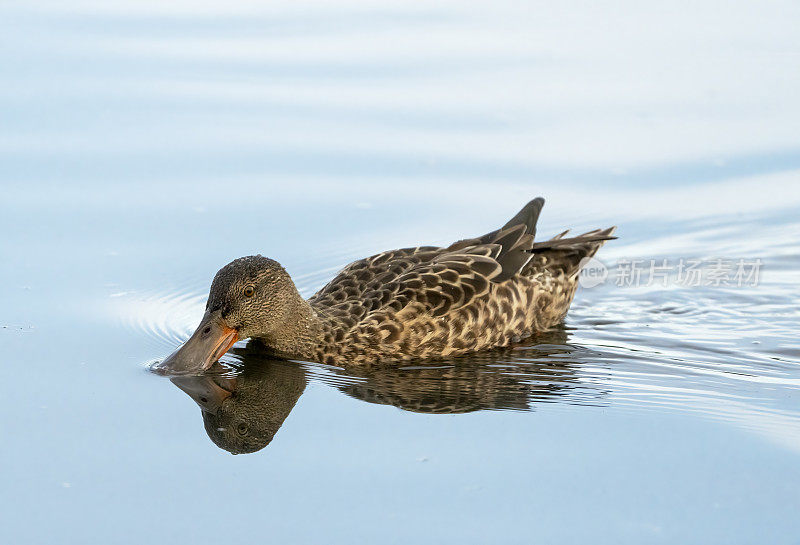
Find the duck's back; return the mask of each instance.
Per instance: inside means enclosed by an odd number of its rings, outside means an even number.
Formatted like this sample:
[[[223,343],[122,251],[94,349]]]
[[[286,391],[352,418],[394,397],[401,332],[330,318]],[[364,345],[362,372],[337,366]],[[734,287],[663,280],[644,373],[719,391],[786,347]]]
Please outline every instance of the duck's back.
[[[308,301],[322,319],[325,328],[315,357],[320,361],[333,364],[364,364],[457,355],[486,348],[504,346],[550,328],[560,322],[569,307],[577,285],[577,276],[583,259],[594,254],[614,229],[596,231],[571,239],[563,238],[565,233],[543,243],[534,243],[536,223],[544,201],[539,197],[529,203],[503,227],[481,237],[459,241],[445,248],[429,246],[388,251],[351,263]]]

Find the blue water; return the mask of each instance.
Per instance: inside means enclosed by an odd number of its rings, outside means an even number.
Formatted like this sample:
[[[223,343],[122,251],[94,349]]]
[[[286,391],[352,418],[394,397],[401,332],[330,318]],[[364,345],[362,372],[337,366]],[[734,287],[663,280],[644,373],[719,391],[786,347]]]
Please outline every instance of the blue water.
[[[613,9],[594,5],[419,3],[228,3],[82,2],[5,2],[0,10],[0,343],[6,356],[0,509],[0,543],[217,543],[228,540],[286,543],[800,543],[800,309],[800,174],[797,6],[791,3],[739,6],[703,2],[669,9],[624,2]],[[597,255],[611,274],[603,284],[580,289],[563,329],[509,352],[380,372],[333,368],[308,362],[273,362],[240,342],[217,381],[270,406],[234,414],[235,421],[277,432],[255,453],[232,456],[207,435],[199,402],[147,368],[185,340],[199,320],[213,273],[235,257],[261,252],[283,263],[304,295],[311,295],[348,262],[385,249],[421,244],[442,244],[495,229],[537,194],[547,199],[539,234],[619,225],[618,237]],[[761,262],[757,283],[682,286],[675,267],[681,260]],[[617,286],[621,266],[638,259],[646,270],[639,287]],[[646,282],[651,259],[672,265],[666,284]]]

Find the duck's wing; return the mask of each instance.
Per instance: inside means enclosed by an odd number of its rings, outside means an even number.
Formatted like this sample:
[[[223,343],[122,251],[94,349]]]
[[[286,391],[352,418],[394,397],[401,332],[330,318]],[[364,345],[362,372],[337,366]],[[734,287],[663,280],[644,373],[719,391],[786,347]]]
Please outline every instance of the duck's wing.
[[[419,274],[429,271],[423,266],[439,258],[438,271],[450,260],[460,269],[474,258],[466,256],[489,254],[502,269],[493,279],[498,282],[509,278],[522,269],[532,256],[526,250],[532,249],[537,221],[545,200],[539,197],[531,201],[501,228],[479,237],[459,241],[446,248],[427,246],[386,251],[351,263],[341,271],[325,286],[308,300],[313,304],[326,307],[337,306],[347,301],[356,300],[366,293],[384,288],[393,282],[401,281],[400,277],[416,267]],[[470,249],[494,244],[493,250],[482,249],[476,251]]]
[[[308,300],[311,304],[322,307],[332,307],[339,306],[343,303],[359,299],[365,294],[391,282],[414,266],[427,262],[444,252],[444,248],[432,246],[422,246],[386,251],[351,263],[343,269],[327,284]]]
[[[502,247],[498,244],[484,244],[444,251],[428,262],[416,265],[390,283],[382,287],[380,291],[381,300],[386,302],[383,308],[391,308],[396,313],[412,303],[420,303],[428,314],[435,316],[442,316],[453,310],[469,304],[488,292],[490,285],[502,272],[502,266],[498,259]]]
[[[531,202],[503,227],[478,238],[461,240],[453,244],[428,261],[415,265],[382,289],[391,292],[391,306],[397,311],[413,302],[422,303],[427,313],[436,316],[442,316],[453,310],[467,305],[486,294],[492,284],[501,283],[519,273],[534,256],[531,252],[534,242],[535,224],[544,201],[540,197]]]
[[[479,237],[457,241],[447,249],[452,251],[478,245],[495,244],[501,246],[496,258],[502,269],[500,273],[492,279],[496,282],[501,282],[510,278],[521,271],[532,257],[529,251],[533,248],[537,222],[545,202],[542,197],[537,197],[528,203],[509,221],[502,227]]]
[[[419,302],[434,315],[442,315],[450,310],[467,304],[488,291],[489,282],[501,272],[502,267],[496,259],[502,247],[497,244],[484,244],[453,250],[437,247],[410,248],[385,252],[350,264],[327,285],[308,300],[312,306],[352,326],[371,312],[385,310],[396,312],[414,302]]]

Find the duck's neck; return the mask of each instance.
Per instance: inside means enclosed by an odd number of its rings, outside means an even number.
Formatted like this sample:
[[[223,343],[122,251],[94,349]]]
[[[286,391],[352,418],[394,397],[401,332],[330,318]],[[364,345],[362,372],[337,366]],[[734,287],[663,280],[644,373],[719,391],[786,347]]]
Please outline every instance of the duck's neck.
[[[260,339],[270,350],[280,357],[289,358],[308,359],[312,357],[319,342],[322,327],[320,320],[307,301],[298,296],[287,309],[286,318],[280,326],[268,337]]]

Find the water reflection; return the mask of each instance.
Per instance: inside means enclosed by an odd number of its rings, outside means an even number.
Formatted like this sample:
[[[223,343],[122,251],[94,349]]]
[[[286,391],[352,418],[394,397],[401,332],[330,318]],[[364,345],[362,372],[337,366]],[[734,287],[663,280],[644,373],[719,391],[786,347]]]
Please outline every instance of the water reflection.
[[[270,443],[298,401],[310,379],[315,379],[334,387],[350,397],[374,404],[391,405],[406,411],[431,414],[452,414],[486,410],[510,410],[531,411],[537,403],[560,401],[568,403],[599,404],[606,392],[601,386],[582,382],[580,370],[590,353],[567,343],[568,333],[562,329],[538,337],[539,344],[475,354],[470,356],[403,367],[389,366],[347,370],[325,366],[272,359],[264,354],[257,343],[250,343],[244,348],[235,348],[232,353],[236,361],[231,367],[217,363],[203,375],[174,377],[169,379],[200,406],[205,429],[210,439],[219,447],[235,454],[257,452]]]
[[[302,366],[292,362],[271,359],[248,347],[244,349],[235,349],[235,353],[242,358],[242,365],[232,373],[219,364],[215,364],[207,373],[199,376],[184,376],[171,378],[172,382],[191,397],[200,406],[205,429],[210,439],[219,447],[235,454],[256,452],[270,443],[294,407],[307,384],[306,373]]]
[[[351,397],[371,403],[391,405],[407,411],[432,414],[451,414],[487,410],[508,410],[531,411],[537,403],[558,401],[572,403],[598,402],[604,394],[604,389],[582,383],[580,367],[584,356],[582,348],[567,344],[567,335],[564,329],[539,336],[537,345],[531,346],[520,346],[506,350],[483,352],[451,360],[398,368],[386,367],[368,368],[345,371],[353,382],[336,385],[339,390]]]

